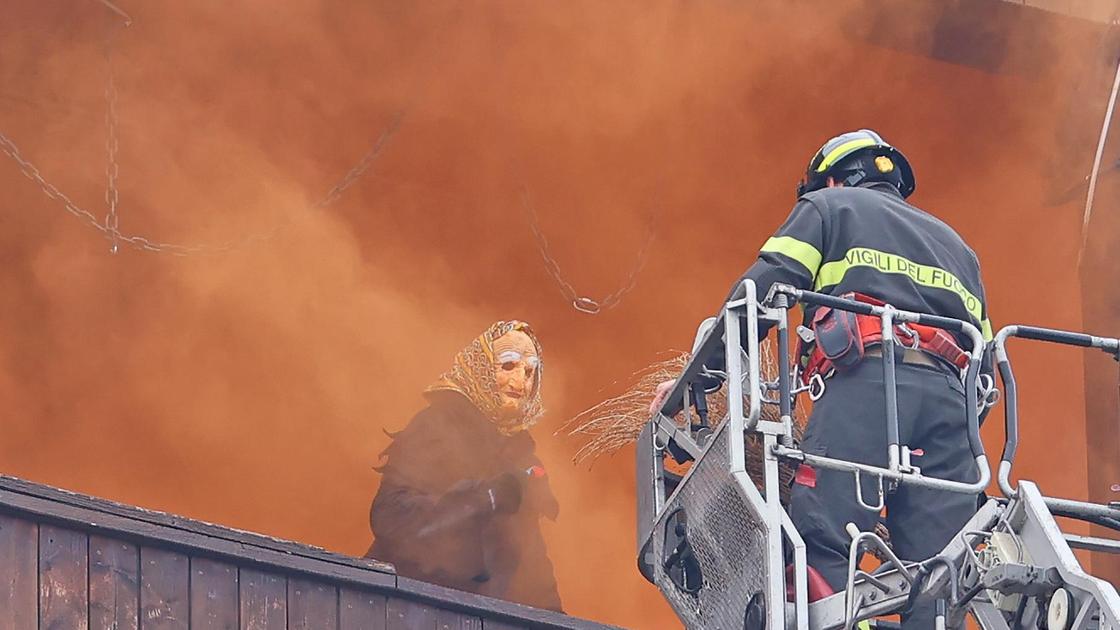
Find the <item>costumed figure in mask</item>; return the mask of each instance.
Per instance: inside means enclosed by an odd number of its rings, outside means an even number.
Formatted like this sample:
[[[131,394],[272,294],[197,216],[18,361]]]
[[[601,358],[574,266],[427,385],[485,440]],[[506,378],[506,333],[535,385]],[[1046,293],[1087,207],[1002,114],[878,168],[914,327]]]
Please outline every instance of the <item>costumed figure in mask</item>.
[[[375,541],[365,556],[393,563],[400,575],[479,594],[558,611],[562,609],[552,566],[540,530],[539,518],[555,519],[559,510],[528,430],[541,417],[541,348],[530,326],[520,321],[497,321],[456,356],[454,366],[423,392],[429,406],[419,412],[383,452],[382,480],[369,514]]]

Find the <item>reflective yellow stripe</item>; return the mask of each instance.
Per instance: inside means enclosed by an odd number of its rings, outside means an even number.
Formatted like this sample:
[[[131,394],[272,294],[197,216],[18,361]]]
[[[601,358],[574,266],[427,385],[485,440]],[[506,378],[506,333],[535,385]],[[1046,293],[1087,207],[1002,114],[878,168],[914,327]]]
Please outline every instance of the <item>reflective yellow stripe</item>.
[[[788,236],[781,236],[768,239],[761,249],[762,252],[780,253],[795,260],[804,266],[809,272],[810,276],[814,276],[819,268],[823,256],[813,245]]]
[[[828,153],[816,170],[819,173],[823,173],[832,165],[849,152],[857,149],[876,145],[877,142],[869,138],[853,140],[842,144]]]
[[[815,285],[817,291],[840,283],[849,270],[856,267],[868,267],[883,273],[901,274],[907,276],[915,283],[922,286],[947,290],[956,294],[961,300],[967,312],[978,322],[984,325],[982,302],[966,288],[956,276],[941,268],[918,264],[902,256],[868,248],[853,248],[848,250],[844,259],[826,263],[820,268]],[[990,339],[990,323],[987,334]]]
[[[873,630],[869,620],[864,620],[857,623],[858,630]]]
[[[985,341],[990,341],[994,339],[992,328],[989,319],[985,318],[981,323],[981,330],[983,337]]]

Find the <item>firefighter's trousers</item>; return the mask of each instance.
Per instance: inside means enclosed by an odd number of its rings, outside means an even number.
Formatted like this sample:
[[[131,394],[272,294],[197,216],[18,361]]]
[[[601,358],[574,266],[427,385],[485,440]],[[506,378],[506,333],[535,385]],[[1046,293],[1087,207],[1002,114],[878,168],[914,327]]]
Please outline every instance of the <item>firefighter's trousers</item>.
[[[900,443],[922,453],[911,460],[927,476],[969,483],[978,480],[968,443],[965,394],[961,381],[947,370],[898,362],[896,366]],[[885,394],[882,358],[868,357],[856,366],[829,379],[824,395],[815,403],[802,444],[804,452],[886,467],[887,461]],[[846,586],[850,538],[844,524],[854,522],[862,532],[872,530],[880,515],[861,507],[856,500],[854,474],[816,469],[815,477],[800,475],[793,488],[790,510],[794,524],[806,542],[808,562],[840,593]],[[905,486],[886,496],[886,521],[895,553],[905,561],[921,561],[940,552],[977,509],[977,496]],[[905,628],[933,629],[933,605],[916,610],[904,623]],[[862,476],[864,501],[877,503],[876,481]]]

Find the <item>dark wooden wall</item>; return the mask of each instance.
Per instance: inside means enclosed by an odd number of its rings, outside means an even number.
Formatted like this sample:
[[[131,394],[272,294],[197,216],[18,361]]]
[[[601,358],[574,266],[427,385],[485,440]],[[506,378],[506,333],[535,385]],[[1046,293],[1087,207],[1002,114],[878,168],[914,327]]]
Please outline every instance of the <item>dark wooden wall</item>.
[[[42,524],[9,515],[0,515],[0,628],[7,630],[133,629],[168,630],[327,630],[446,629],[479,630],[524,627],[494,621],[486,623],[478,616],[441,609],[425,603],[244,566],[200,556],[194,556],[48,524]]]
[[[395,575],[390,565],[331,553],[325,550],[109,502],[0,476],[0,630],[227,630],[511,630],[516,628],[599,629],[607,626],[427,584]]]

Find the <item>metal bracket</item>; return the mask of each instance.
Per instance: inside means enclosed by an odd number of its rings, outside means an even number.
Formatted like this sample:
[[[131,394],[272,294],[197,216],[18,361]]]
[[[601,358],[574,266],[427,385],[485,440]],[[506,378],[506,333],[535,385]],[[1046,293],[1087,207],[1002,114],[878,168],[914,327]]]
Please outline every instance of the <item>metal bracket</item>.
[[[873,475],[877,481],[878,505],[873,505],[866,502],[863,496],[860,469],[855,469],[854,472],[856,491],[856,497],[859,504],[863,509],[876,513],[880,513],[885,507],[885,497],[884,480],[882,475]]]

